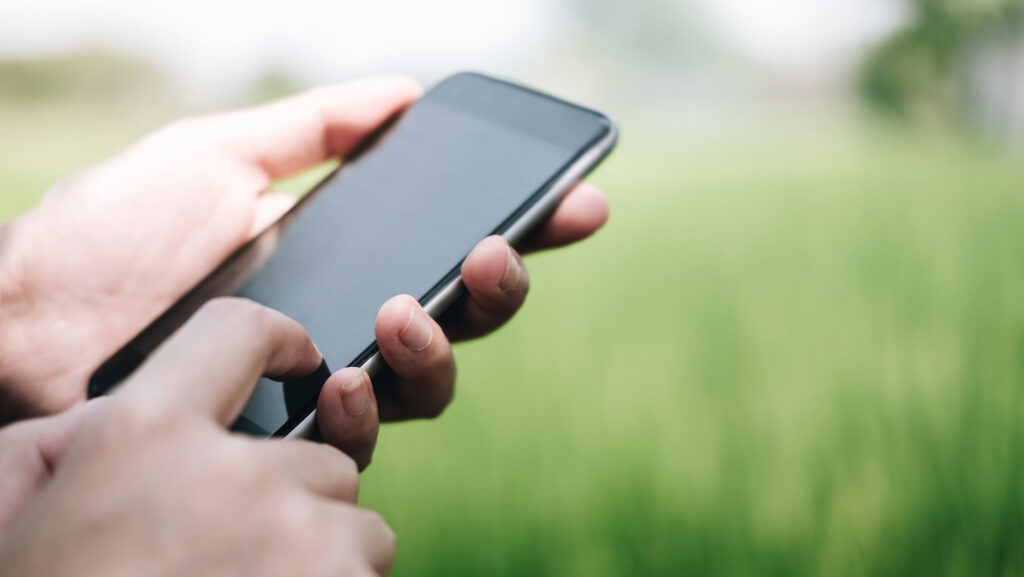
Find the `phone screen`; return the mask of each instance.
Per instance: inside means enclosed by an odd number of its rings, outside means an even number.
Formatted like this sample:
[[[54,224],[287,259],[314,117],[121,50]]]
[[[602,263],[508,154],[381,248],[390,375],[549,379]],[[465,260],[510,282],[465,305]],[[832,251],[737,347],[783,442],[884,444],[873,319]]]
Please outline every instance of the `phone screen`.
[[[612,129],[602,115],[537,93],[476,74],[460,74],[443,81],[410,107],[374,146],[328,178],[299,207],[277,241],[274,251],[235,293],[285,313],[303,325],[333,368],[361,362],[373,353],[375,317],[381,305],[393,295],[407,293],[423,301],[455,275],[468,252],[484,237],[501,231],[583,153]],[[292,428],[314,408],[323,377],[284,384],[263,378],[234,428],[264,436]]]

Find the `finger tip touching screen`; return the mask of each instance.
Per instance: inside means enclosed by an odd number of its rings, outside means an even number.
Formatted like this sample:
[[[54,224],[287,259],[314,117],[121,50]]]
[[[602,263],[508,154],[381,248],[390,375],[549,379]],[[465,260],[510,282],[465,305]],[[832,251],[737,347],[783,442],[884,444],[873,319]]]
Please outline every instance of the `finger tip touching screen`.
[[[382,303],[398,293],[415,295],[429,312],[436,315],[457,295],[459,266],[476,243],[491,234],[502,234],[513,243],[554,208],[559,198],[610,151],[617,135],[611,121],[603,115],[520,86],[474,73],[460,73],[442,81],[406,110],[374,143],[325,179],[277,225],[260,236],[272,236],[273,250],[259,250],[260,238],[247,244],[189,295],[101,367],[90,384],[90,395],[100,394],[125,375],[203,301],[219,291],[246,297],[289,315],[303,325],[332,367],[355,365],[370,369],[379,363],[374,338],[374,319]],[[324,364],[316,374],[299,382],[280,383],[263,379],[235,427],[256,435],[286,435],[311,418],[320,389],[329,372]]]

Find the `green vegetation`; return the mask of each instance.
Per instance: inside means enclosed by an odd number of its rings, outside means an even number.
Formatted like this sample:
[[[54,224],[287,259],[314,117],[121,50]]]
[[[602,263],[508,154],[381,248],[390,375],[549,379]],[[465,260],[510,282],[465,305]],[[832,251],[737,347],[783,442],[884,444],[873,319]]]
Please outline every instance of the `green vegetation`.
[[[383,511],[400,535],[399,575],[705,575],[1009,575],[1024,572],[1022,490],[1024,342],[1024,172],[1009,161],[966,146],[894,134],[852,134],[787,142],[719,143],[709,147],[632,139],[627,126],[625,147],[595,179],[610,192],[615,211],[609,228],[584,247],[530,259],[534,290],[521,317],[494,338],[462,347],[459,399],[439,422],[392,426],[384,431],[376,463],[366,476],[362,500]]]
[[[96,51],[84,51],[44,59],[0,60],[0,99],[25,103],[42,100],[87,101],[97,104],[110,104],[111,98],[123,101],[142,100],[170,90],[170,86],[165,78],[151,66],[143,62],[130,59],[115,53]]]
[[[994,70],[978,70],[989,67],[976,60],[1001,42],[1020,40],[1024,28],[1024,3],[1020,0],[911,0],[907,2],[913,15],[912,23],[876,48],[864,63],[860,81],[862,94],[874,108],[905,119],[935,123],[961,123],[972,120],[972,99],[978,98],[980,74],[987,73],[996,77],[1019,76],[1018,66],[1004,61]],[[1019,77],[1008,82],[1009,99],[1011,103],[1016,100]],[[992,78],[980,82],[991,84]]]
[[[608,228],[583,246],[529,258],[534,289],[522,314],[497,336],[458,347],[461,373],[457,401],[441,420],[386,426],[374,464],[364,477],[361,501],[381,511],[400,535],[397,575],[797,575],[1008,575],[1024,573],[1024,388],[1024,169],[998,153],[932,135],[839,127],[780,138],[781,131],[712,142],[676,141],[663,134],[646,135],[626,124],[623,146],[594,179],[610,193],[614,213]],[[61,147],[30,149],[0,170],[3,212],[9,215],[78,162],[109,152],[137,131],[131,125],[99,146],[89,134],[65,129]]]

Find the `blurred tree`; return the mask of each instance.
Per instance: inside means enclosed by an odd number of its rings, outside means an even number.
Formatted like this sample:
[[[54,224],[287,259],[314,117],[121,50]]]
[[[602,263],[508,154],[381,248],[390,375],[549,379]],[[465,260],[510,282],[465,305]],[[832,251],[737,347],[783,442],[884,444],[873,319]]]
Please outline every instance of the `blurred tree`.
[[[61,102],[74,101],[82,103],[111,105],[135,102],[166,102],[173,99],[170,81],[159,71],[148,63],[121,55],[103,51],[82,51],[45,58],[20,60],[0,60],[0,100],[19,102]]]
[[[1024,19],[1024,0],[911,0],[915,17],[910,26],[899,32],[882,44],[867,59],[861,73],[861,89],[868,102],[878,109],[910,120],[942,123],[968,120],[993,125],[991,118],[1015,119],[1023,96],[1020,77],[1024,72],[1024,47],[1021,42]]]

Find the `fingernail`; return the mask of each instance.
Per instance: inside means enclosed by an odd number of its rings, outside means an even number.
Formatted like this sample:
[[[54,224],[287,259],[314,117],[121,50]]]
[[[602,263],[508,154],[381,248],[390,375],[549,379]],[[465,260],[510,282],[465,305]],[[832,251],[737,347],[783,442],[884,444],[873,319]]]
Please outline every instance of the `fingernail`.
[[[511,247],[506,245],[506,268],[505,273],[502,279],[499,283],[499,288],[504,291],[512,290],[519,288],[523,274],[523,265]]]
[[[413,351],[418,352],[427,348],[431,343],[433,336],[433,332],[432,327],[425,313],[417,307],[412,307],[410,318],[406,326],[398,335],[400,342],[407,348]]]
[[[356,417],[362,416],[368,411],[371,400],[369,392],[369,382],[364,372],[360,371],[350,379],[341,385],[341,394],[342,404],[345,411],[349,416]]]

